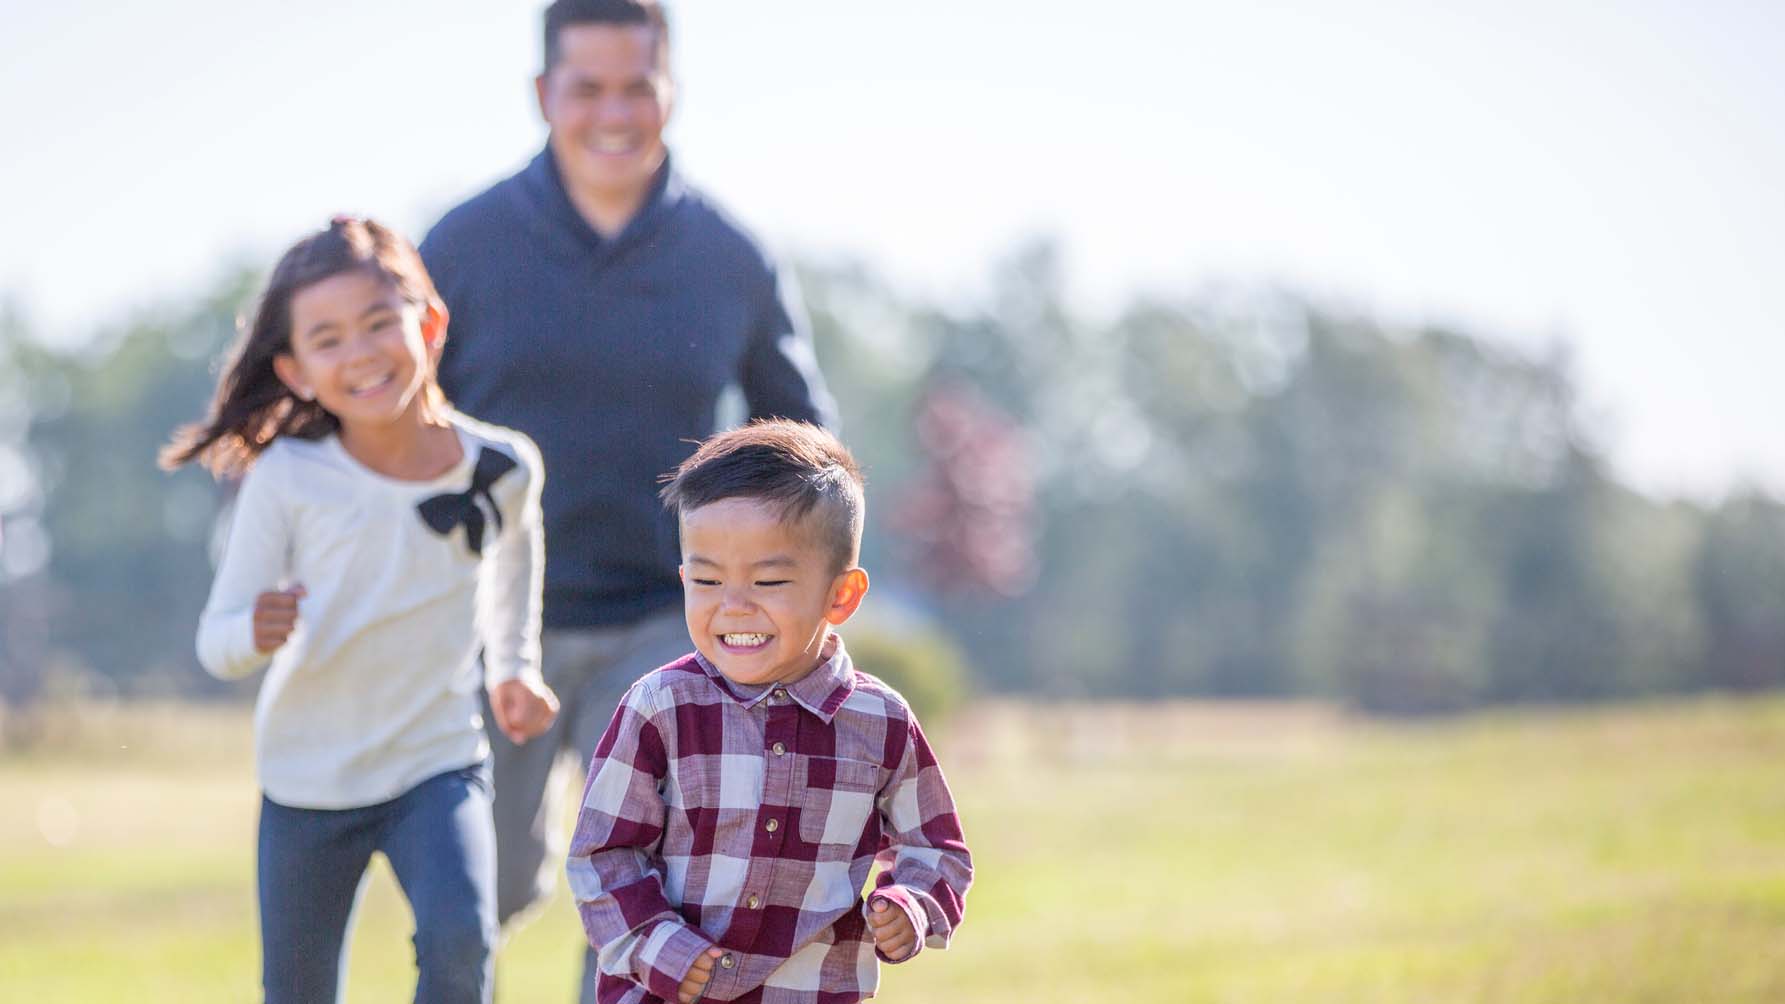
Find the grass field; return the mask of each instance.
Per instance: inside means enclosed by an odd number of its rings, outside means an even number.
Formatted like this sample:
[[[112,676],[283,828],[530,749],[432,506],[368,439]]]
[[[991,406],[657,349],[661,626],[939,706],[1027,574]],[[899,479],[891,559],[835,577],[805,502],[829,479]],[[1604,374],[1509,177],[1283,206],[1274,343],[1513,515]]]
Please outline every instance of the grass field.
[[[1785,1002],[1785,699],[1693,701],[1575,712],[1519,711],[1407,726],[1356,721],[1314,705],[974,706],[935,739],[960,801],[979,873],[955,947],[885,972],[881,998],[895,1002],[1567,1002]],[[245,714],[231,710],[141,706],[53,719],[36,750],[0,759],[0,997],[23,1002],[236,1002],[256,998],[258,958],[252,887],[253,788]],[[362,904],[352,948],[351,1001],[407,1001],[413,987],[407,910],[381,866]],[[506,946],[498,969],[502,1004],[569,1001],[581,934],[563,898]]]

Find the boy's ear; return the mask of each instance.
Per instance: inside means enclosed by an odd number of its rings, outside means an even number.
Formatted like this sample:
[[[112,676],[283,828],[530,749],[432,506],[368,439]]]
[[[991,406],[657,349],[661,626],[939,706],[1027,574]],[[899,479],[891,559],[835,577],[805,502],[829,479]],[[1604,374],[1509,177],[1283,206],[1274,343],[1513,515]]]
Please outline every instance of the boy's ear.
[[[314,394],[302,379],[301,372],[293,356],[286,352],[280,352],[273,357],[273,365],[276,375],[291,393],[303,400],[313,400]]]
[[[824,618],[833,626],[841,625],[855,613],[868,591],[869,581],[866,571],[859,567],[852,567],[839,575],[833,585],[830,603]]]

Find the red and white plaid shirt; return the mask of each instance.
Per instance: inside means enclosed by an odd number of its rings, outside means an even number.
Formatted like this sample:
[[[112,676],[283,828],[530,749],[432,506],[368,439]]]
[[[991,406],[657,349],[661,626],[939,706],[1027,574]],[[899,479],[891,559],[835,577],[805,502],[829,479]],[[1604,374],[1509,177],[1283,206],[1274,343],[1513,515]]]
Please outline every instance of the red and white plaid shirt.
[[[602,1004],[675,1002],[678,985],[699,955],[715,944],[723,951],[701,1000],[778,1004],[845,1004],[871,997],[878,983],[877,958],[861,891],[876,860],[882,867],[870,899],[885,898],[910,918],[923,946],[945,948],[962,917],[972,867],[950,791],[912,712],[896,692],[872,676],[855,671],[839,639],[827,661],[797,683],[750,688],[729,682],[697,652],[648,674],[631,687],[593,756],[568,860],[568,876],[585,929],[599,956],[598,999]]]

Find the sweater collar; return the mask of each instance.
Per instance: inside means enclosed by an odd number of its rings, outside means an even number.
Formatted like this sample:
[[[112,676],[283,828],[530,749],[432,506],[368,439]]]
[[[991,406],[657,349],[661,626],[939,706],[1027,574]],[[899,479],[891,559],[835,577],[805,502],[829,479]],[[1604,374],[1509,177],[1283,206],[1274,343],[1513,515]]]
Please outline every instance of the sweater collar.
[[[523,177],[560,228],[587,250],[609,255],[653,232],[686,194],[686,187],[673,165],[673,154],[666,151],[664,160],[654,176],[644,201],[620,232],[611,238],[604,238],[577,210],[566,189],[559,169],[548,142],[523,171]]]

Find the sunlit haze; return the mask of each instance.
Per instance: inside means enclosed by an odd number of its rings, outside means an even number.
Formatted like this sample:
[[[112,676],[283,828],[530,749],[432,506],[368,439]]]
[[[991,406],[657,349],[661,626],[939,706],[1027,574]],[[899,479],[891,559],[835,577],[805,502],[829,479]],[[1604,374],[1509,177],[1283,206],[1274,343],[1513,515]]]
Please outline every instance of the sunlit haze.
[[[1099,315],[1136,290],[1190,290],[1215,281],[1273,281],[1398,322],[1437,321],[1573,358],[1589,426],[1624,478],[1653,493],[1711,499],[1745,483],[1785,493],[1785,343],[1776,296],[1785,271],[1785,6],[1742,3],[1478,3],[1470,13],[1423,3],[1018,3],[1005,0],[917,0],[894,7],[797,0],[672,3],[679,93],[668,136],[682,168],[788,255],[862,259],[910,294],[970,304],[1000,257],[1030,235],[1058,237],[1081,309]],[[343,209],[378,214],[418,237],[441,211],[525,162],[544,142],[533,96],[540,2],[181,0],[146,6],[66,0],[53,4],[8,3],[0,43],[0,289],[40,332],[69,345],[145,306],[191,297],[233,262],[265,263],[288,241]]]

